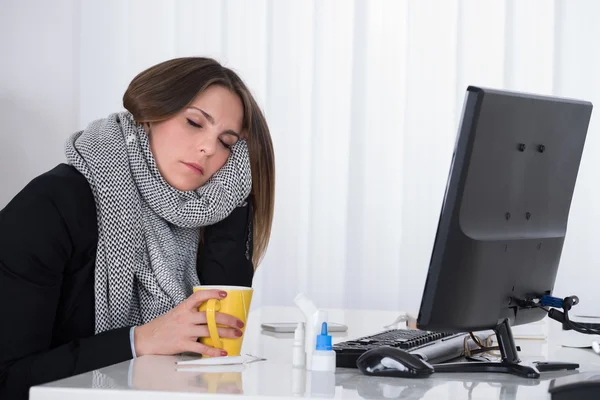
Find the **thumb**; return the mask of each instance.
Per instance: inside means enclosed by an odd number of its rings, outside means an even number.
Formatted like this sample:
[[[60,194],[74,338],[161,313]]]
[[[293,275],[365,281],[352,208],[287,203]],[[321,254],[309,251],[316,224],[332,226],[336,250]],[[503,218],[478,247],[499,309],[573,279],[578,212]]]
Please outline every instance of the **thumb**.
[[[185,307],[189,309],[196,309],[203,303],[212,298],[219,299],[225,298],[227,296],[227,292],[215,289],[209,290],[199,290],[195,292],[185,300]]]

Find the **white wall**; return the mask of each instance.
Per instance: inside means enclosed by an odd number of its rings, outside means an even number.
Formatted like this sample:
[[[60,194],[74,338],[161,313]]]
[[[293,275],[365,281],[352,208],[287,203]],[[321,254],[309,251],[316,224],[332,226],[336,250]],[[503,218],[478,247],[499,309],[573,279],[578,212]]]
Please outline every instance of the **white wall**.
[[[0,189],[0,208],[29,180],[62,160],[62,143],[66,138],[65,133],[74,131],[78,127],[79,117],[79,12],[76,0],[38,1],[10,1],[0,3]]]
[[[277,155],[277,189],[276,214],[270,250],[256,277],[257,304],[291,304],[294,294],[304,289],[319,305],[417,310],[427,269],[465,88],[470,84],[582,98],[600,105],[600,47],[599,3],[593,0],[573,2],[478,0],[401,1],[367,0],[345,1],[187,0],[175,2],[152,0],[54,0],[5,0],[0,7],[0,208],[30,179],[63,160],[62,143],[72,131],[83,128],[89,121],[120,109],[122,93],[133,76],[148,66],[171,57],[187,55],[211,55],[237,70],[251,87],[269,119]],[[598,178],[599,127],[594,113],[572,207],[569,228],[556,288],[559,295],[578,294],[583,301],[578,310],[591,312],[600,301],[596,281],[599,276],[595,250],[600,237],[600,216]]]

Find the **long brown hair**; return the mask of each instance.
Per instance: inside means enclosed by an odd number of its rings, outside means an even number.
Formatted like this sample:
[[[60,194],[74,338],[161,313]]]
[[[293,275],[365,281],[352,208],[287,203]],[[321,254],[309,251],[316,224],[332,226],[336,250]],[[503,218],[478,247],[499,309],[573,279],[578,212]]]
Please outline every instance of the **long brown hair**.
[[[244,112],[243,129],[247,134],[247,142],[249,151],[252,177],[252,186],[250,198],[254,211],[252,224],[253,248],[253,263],[255,270],[263,257],[269,242],[274,209],[275,171],[273,147],[269,129],[265,117],[248,88],[236,73],[210,58],[196,57],[186,57],[168,60],[151,67],[137,75],[131,82],[123,97],[123,105],[134,117],[138,123],[155,122],[165,120],[173,116],[189,105],[198,94],[215,84],[222,85],[238,95],[243,103]]]

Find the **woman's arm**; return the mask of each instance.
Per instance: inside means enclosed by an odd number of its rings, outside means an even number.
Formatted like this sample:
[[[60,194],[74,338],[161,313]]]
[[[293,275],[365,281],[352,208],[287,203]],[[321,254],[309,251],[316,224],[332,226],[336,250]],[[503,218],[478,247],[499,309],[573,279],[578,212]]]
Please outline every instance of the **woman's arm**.
[[[129,327],[108,331],[98,335],[77,339],[57,347],[52,346],[53,331],[61,328],[55,326],[55,317],[59,304],[65,267],[76,250],[77,230],[83,222],[77,220],[77,210],[88,198],[75,195],[81,186],[74,183],[72,178],[54,174],[46,174],[35,179],[12,200],[0,214],[0,322],[0,398],[27,398],[29,387],[103,367],[130,359],[132,355],[129,338]]]
[[[252,260],[252,220],[253,212],[252,205],[249,200],[244,206],[238,206],[226,219],[205,228],[202,242],[199,249],[198,266],[199,279],[202,285],[230,285],[251,287],[254,271]]]

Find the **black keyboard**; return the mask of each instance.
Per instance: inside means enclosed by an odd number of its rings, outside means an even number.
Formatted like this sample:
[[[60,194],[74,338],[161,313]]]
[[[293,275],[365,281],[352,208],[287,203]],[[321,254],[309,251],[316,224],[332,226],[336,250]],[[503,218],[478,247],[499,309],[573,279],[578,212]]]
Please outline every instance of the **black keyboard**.
[[[422,358],[426,358],[431,362],[444,362],[457,357],[464,353],[464,339],[465,333],[447,333],[433,332],[414,329],[394,329],[378,333],[370,336],[366,336],[351,340],[335,344],[332,349],[336,351],[336,367],[356,368],[356,361],[363,353],[371,349],[383,346],[389,346],[398,348],[416,354]],[[429,348],[433,351],[424,351]]]

